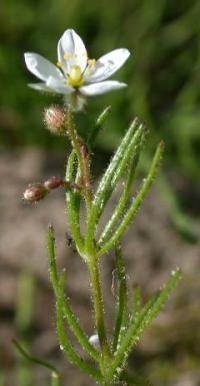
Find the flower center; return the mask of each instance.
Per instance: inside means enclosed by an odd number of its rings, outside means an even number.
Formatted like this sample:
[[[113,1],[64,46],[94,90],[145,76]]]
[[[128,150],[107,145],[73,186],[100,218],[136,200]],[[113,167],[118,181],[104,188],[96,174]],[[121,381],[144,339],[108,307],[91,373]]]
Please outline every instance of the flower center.
[[[68,78],[68,81],[69,85],[76,87],[81,86],[83,83],[82,73],[81,69],[79,65],[73,65],[71,68]]]

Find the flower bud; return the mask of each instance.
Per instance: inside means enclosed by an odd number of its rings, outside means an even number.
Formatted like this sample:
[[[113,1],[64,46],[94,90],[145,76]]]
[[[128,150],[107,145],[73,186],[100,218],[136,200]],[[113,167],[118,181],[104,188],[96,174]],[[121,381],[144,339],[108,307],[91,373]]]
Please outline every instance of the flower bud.
[[[30,203],[38,202],[39,201],[44,198],[47,194],[48,193],[48,189],[43,185],[45,184],[39,183],[35,183],[33,184],[29,184],[28,187],[23,194],[23,196],[24,200]]]
[[[52,106],[45,110],[44,115],[44,121],[47,127],[52,133],[57,134],[64,134],[66,133],[66,129],[65,124],[66,117],[64,109],[58,106]]]
[[[63,185],[64,183],[63,179],[62,179],[59,177],[54,176],[52,177],[46,181],[45,180],[44,185],[46,189],[51,189],[49,190],[55,189]]]

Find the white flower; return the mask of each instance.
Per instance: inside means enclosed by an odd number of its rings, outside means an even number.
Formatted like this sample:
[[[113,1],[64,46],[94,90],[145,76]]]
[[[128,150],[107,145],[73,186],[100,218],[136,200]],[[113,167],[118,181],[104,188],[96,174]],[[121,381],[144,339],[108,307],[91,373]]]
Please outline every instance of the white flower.
[[[64,33],[58,43],[57,51],[58,57],[57,65],[55,65],[38,54],[32,53],[25,53],[25,59],[26,65],[30,72],[42,81],[39,83],[29,84],[29,86],[35,89],[67,95],[67,96],[75,93],[79,95],[88,96],[103,94],[109,91],[122,88],[127,85],[124,83],[107,79],[117,71],[125,62],[131,53],[125,48],[116,49],[101,57],[97,61],[94,59],[89,59],[87,53],[84,43],[77,33],[71,29],[67,29]]]

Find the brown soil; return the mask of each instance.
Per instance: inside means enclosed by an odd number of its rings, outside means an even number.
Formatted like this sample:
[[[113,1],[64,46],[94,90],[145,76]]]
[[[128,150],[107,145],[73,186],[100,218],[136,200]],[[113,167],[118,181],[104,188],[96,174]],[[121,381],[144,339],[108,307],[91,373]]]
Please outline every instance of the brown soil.
[[[67,245],[66,238],[67,229],[65,212],[64,195],[63,191],[55,191],[36,205],[27,205],[22,200],[22,194],[29,182],[35,182],[54,175],[63,175],[64,154],[49,154],[30,149],[9,154],[5,151],[1,151],[0,162],[1,188],[0,193],[1,220],[0,271],[0,369],[6,374],[6,385],[17,385],[16,376],[19,366],[19,360],[11,342],[12,337],[18,337],[27,340],[34,354],[56,363],[63,372],[63,384],[71,386],[85,386],[94,385],[92,381],[69,365],[59,348],[55,331],[54,300],[49,281],[46,240],[47,224],[52,223],[56,229],[57,250],[60,267],[66,267],[68,280],[68,292],[83,327],[90,336],[93,332],[93,323],[91,309],[88,276],[84,265],[72,248]],[[188,244],[172,227],[164,199],[160,195],[155,185],[136,217],[135,222],[123,238],[123,245],[130,289],[134,282],[141,284],[144,301],[150,292],[160,287],[173,268],[180,266],[183,271],[183,279],[165,309],[146,333],[130,359],[130,367],[148,375],[154,385],[195,386],[200,385],[199,346],[200,332],[199,328],[200,316],[199,309],[200,287],[200,277],[199,244]],[[113,258],[112,254],[104,257],[102,265],[102,278],[104,285],[108,329],[111,333],[114,313],[114,300],[111,289]],[[20,295],[21,303],[26,302],[27,291],[20,290],[23,277],[26,272],[34,278],[32,316],[30,322],[22,326],[16,311]],[[49,383],[48,372],[35,366],[33,375],[34,379],[44,385]],[[116,194],[106,211],[108,217],[112,206],[117,199]],[[200,223],[196,219],[199,230]]]

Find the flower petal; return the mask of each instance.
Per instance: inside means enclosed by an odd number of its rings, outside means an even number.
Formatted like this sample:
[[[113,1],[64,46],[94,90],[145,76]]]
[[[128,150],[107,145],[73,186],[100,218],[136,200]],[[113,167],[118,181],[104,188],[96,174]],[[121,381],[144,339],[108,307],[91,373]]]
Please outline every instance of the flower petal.
[[[56,79],[60,79],[64,78],[60,70],[53,64],[40,55],[39,54],[31,53],[30,54],[29,52],[24,54],[25,58],[25,62],[27,67],[31,73],[32,73],[41,80],[46,81],[48,77],[52,76]]]
[[[91,82],[97,82],[102,81],[108,78],[118,70],[123,65],[130,55],[129,49],[121,48],[112,51],[109,53],[101,57],[97,60],[96,64],[92,66],[88,66],[85,72],[84,77],[85,81],[90,83]]]
[[[72,66],[76,65],[80,66],[82,72],[83,71],[84,71],[86,67],[87,63],[87,52],[84,44],[82,40],[78,34],[72,29],[69,29],[64,32],[58,43],[57,52],[58,50],[58,60],[61,66],[61,69],[63,65],[63,71],[69,73]]]
[[[75,89],[72,87],[66,84],[61,80],[58,80],[52,77],[49,77],[46,82],[46,86],[54,92],[61,94],[67,95],[72,93],[75,92]]]
[[[29,83],[28,86],[33,89],[41,91],[52,92],[52,91],[46,84],[41,82],[42,83]]]
[[[90,96],[103,94],[113,90],[119,89],[127,86],[126,84],[121,82],[115,81],[103,81],[105,82],[101,82],[88,85],[80,87],[79,90],[83,95]]]

